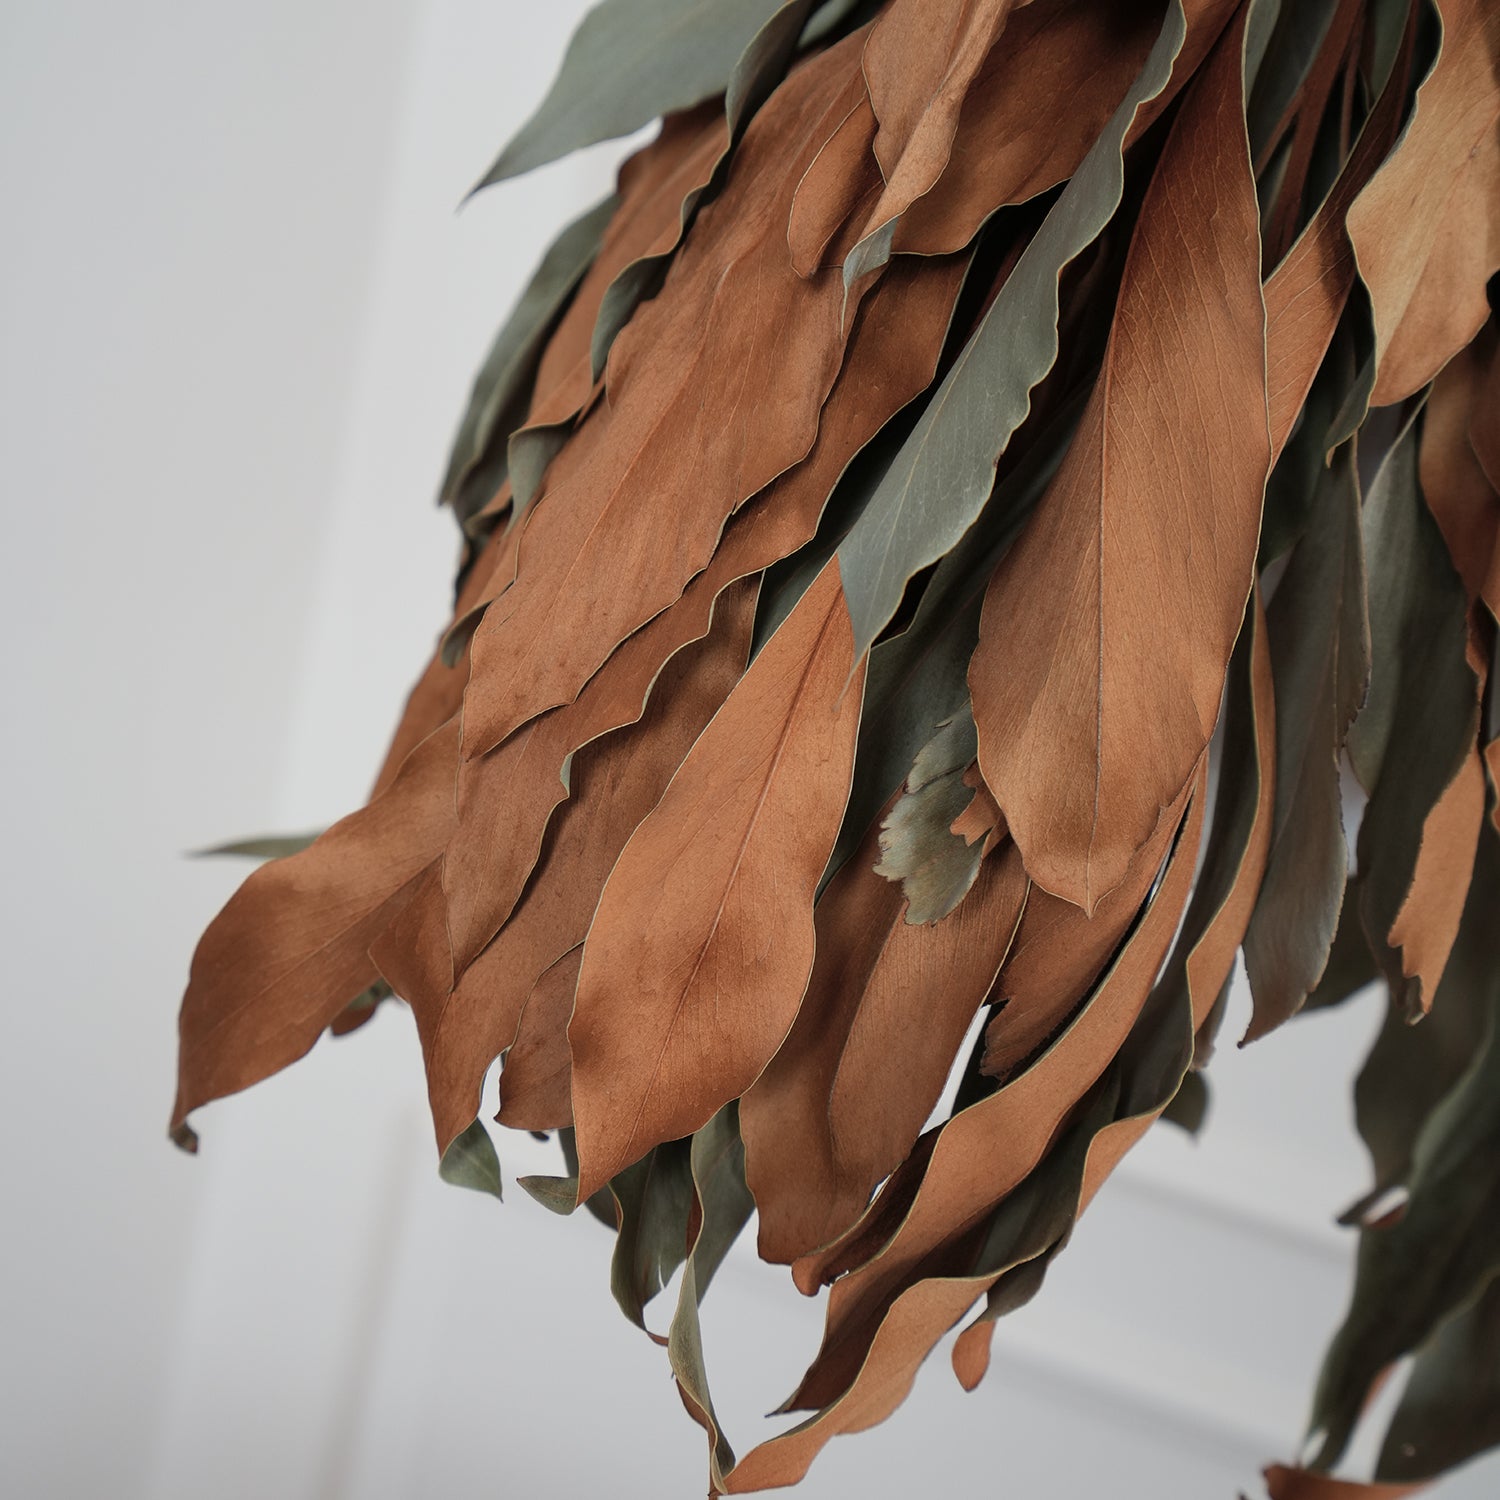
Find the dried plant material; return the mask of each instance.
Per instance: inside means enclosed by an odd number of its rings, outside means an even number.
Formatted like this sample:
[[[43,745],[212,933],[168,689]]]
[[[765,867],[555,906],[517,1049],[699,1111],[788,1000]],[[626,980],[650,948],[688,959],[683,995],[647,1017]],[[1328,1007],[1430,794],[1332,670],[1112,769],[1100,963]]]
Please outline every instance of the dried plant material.
[[[545,100],[493,163],[475,191],[534,169],[589,145],[635,131],[662,114],[688,107],[723,90],[746,49],[783,0],[601,0],[587,15],[575,35]]]
[[[366,950],[442,847],[453,822],[452,781],[457,762],[458,725],[451,721],[414,750],[388,789],[366,806],[333,826],[304,851],[260,866],[245,882],[205,933],[197,948],[179,1022],[179,1076],[171,1128],[181,1131],[194,1108],[254,1084],[304,1055],[346,1004],[380,977]]]
[[[861,697],[845,605],[836,569],[829,565],[760,655],[679,768],[662,799],[632,836],[605,885],[585,948],[572,1024],[573,1096],[582,1199],[658,1142],[690,1134],[754,1082],[792,1026],[812,967],[812,897],[843,817]],[[641,1067],[624,1073],[618,1063],[621,1046],[640,1054]],[[761,933],[767,919],[778,937],[770,944]]]
[[[545,970],[586,938],[605,883],[632,834],[658,802],[685,756],[727,697],[746,661],[756,597],[755,585],[747,583],[727,592],[714,611],[715,629],[669,664],[641,721],[580,752],[570,769],[574,792],[549,829],[532,886],[516,911],[471,964],[455,975],[455,987],[403,994],[414,1011],[426,1066],[429,1095],[440,1148],[475,1115],[486,1069],[513,1042],[527,998]],[[432,917],[445,934],[449,931],[444,905],[438,904]]]
[[[500,1159],[480,1111],[485,1075],[499,1061],[500,1125],[558,1134],[563,1169],[519,1182],[559,1216],[584,1206],[614,1237],[609,1280],[619,1309],[663,1348],[685,1410],[704,1431],[714,1495],[796,1483],[828,1440],[890,1414],[945,1331],[960,1384],[982,1381],[998,1321],[1035,1298],[1123,1156],[1162,1118],[1214,1140],[1207,1070],[1242,950],[1254,1004],[1246,1039],[1382,984],[1386,1018],[1353,1088],[1372,1181],[1340,1218],[1360,1240],[1354,1294],[1317,1386],[1310,1466],[1267,1470],[1271,1500],[1400,1496],[1499,1443],[1493,1373],[1500,1368],[1499,805],[1495,658],[1500,579],[1500,357],[1487,280],[1500,263],[1500,24],[1482,0],[609,0],[589,13],[546,100],[495,165],[493,180],[663,115],[660,132],[623,162],[613,197],[561,232],[477,375],[441,490],[464,528],[452,622],[408,699],[368,805],[316,838],[241,840],[239,851],[267,856],[203,937],[184,1004],[175,1139],[195,1145],[186,1115],[405,1001],[415,1019],[443,1178],[498,1196]],[[762,1258],[791,1266],[789,1294],[830,1288],[823,1344],[786,1407],[808,1417],[737,1459],[713,1397],[701,1300],[754,1213]],[[1380,1380],[1405,1356],[1412,1364],[1369,1483],[1330,1476]],[[1366,794],[1355,860],[1343,820],[1346,764]]]
[[[1372,401],[1380,406],[1418,392],[1479,330],[1490,313],[1484,285],[1500,264],[1500,12],[1482,0],[1441,0],[1442,44],[1437,64],[1416,95],[1414,116],[1398,147],[1348,212],[1348,227],[1362,279],[1370,291],[1375,323],[1377,371]]]
[[[567,1038],[582,954],[581,944],[560,958],[540,975],[522,1009],[515,1040],[507,1052],[501,1078],[501,1108],[496,1120],[509,1127],[534,1131],[546,1131],[571,1125],[571,1055]]]
[[[1090,912],[1118,882],[1190,775],[1213,731],[1228,660],[1250,588],[1269,450],[1256,206],[1237,80],[1243,65],[1236,27],[1207,65],[1180,112],[1141,209],[1099,384],[1053,487],[991,581],[970,678],[982,770],[1036,884]],[[1220,418],[1211,429],[1192,419],[1209,382]],[[1206,488],[1214,497],[1211,508],[1195,500]]]

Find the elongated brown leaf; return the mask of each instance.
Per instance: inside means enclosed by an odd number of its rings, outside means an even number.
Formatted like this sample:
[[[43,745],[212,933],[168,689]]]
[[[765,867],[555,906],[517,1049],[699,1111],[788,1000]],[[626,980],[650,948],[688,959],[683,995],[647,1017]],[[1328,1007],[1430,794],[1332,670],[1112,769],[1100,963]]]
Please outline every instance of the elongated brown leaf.
[[[571,1057],[567,1037],[582,953],[581,944],[558,959],[537,979],[521,1013],[515,1040],[506,1055],[500,1081],[501,1107],[496,1119],[505,1126],[535,1131],[546,1131],[571,1125]]]
[[[879,890],[882,881],[867,862],[868,849],[843,868],[818,906],[818,957],[797,1023],[778,1054],[741,1103],[751,1184],[760,1212],[761,1256],[784,1262],[813,1251],[850,1227],[876,1187],[907,1155],[936,1103],[965,1034],[1003,960],[1024,906],[1028,882],[1011,845],[983,861],[974,889],[952,915],[928,928],[902,921],[900,901]]]
[[[1500,264],[1500,10],[1483,0],[1438,0],[1444,35],[1437,64],[1418,92],[1414,117],[1396,151],[1349,210],[1348,225],[1361,277],[1369,290],[1375,318],[1377,373],[1371,400],[1378,405],[1393,403],[1420,389],[1474,336],[1489,315],[1485,284]]]
[[[905,900],[899,887],[873,872],[879,856],[878,829],[872,828],[855,854],[832,879],[815,908],[815,962],[793,1028],[769,1064],[741,1101],[740,1126],[746,1145],[748,1179],[759,1210],[759,1254],[768,1261],[789,1262],[846,1229],[816,1186],[832,1172],[827,1150],[817,1157],[828,1130],[828,1104],[843,1043],[881,952],[884,938],[901,920]]]
[[[871,1426],[903,1401],[918,1367],[937,1340],[987,1288],[983,1278],[914,1279],[926,1256],[984,1216],[1034,1166],[1063,1117],[1118,1050],[1143,1002],[1186,902],[1202,818],[1201,776],[1177,848],[1149,911],[1084,1014],[1044,1060],[1009,1087],[962,1112],[938,1132],[915,1196],[874,1258],[835,1283],[823,1348],[791,1405],[818,1404],[824,1408],[793,1430],[760,1444],[730,1474],[726,1488],[731,1494],[797,1482],[830,1436]],[[904,1167],[881,1194],[883,1198],[907,1171]]]
[[[817,131],[828,106],[858,63],[859,32],[800,67],[756,117],[737,152],[723,194],[702,211],[660,294],[638,312],[616,342],[610,369],[611,400],[596,406],[549,470],[546,501],[526,516],[515,584],[488,609],[473,642],[474,664],[464,710],[464,752],[482,755],[545,709],[571,701],[619,642],[672,602],[709,560],[726,521],[747,499],[807,455],[815,439],[818,417],[843,360],[842,287],[832,272],[805,281],[789,264],[785,236],[791,191],[822,142]]]
[[[885,186],[867,218],[863,234],[879,233],[936,183],[950,161],[961,110],[978,73],[1005,26],[1014,0],[893,0],[878,16],[865,46],[862,65],[876,129],[871,143]]]
[[[606,883],[585,948],[570,1036],[581,1198],[660,1141],[690,1134],[754,1082],[791,1028],[813,964],[813,895],[833,845],[849,785],[862,684],[836,568],[830,564],[773,637],[688,755],[654,810],[634,833]]]
[[[1184,103],[1148,191],[1128,259],[1103,374],[1057,479],[991,582],[970,677],[982,770],[1036,883],[1089,911],[1117,884],[1189,777],[1214,729],[1227,664],[1249,594],[1270,454],[1256,200],[1243,124],[1242,20],[1229,30]]]
[[[380,977],[366,949],[399,908],[409,884],[434,862],[454,822],[452,787],[457,764],[457,720],[432,733],[413,751],[387,789],[364,808],[339,821],[303,852],[263,865],[253,872],[206,930],[195,954],[179,1020],[179,1075],[171,1127],[181,1132],[192,1109],[266,1078],[306,1053],[346,1004]]]
[[[1127,93],[1146,60],[1162,24],[1162,6],[1145,0],[1100,6],[1089,0],[1035,0],[1012,14],[1000,43],[991,49],[966,98],[945,170],[931,189],[914,202],[896,227],[892,248],[896,253],[945,254],[968,243],[988,216],[1004,204],[1021,202],[1069,178]],[[1135,138],[1160,114],[1196,70],[1233,11],[1232,0],[1191,0],[1183,6],[1188,30],[1167,91],[1142,105],[1132,129]]]

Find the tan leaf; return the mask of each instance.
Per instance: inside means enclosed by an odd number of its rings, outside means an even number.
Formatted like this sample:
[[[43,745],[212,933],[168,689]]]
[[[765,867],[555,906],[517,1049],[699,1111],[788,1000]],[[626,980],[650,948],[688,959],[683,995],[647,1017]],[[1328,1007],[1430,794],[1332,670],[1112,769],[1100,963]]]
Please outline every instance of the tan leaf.
[[[1216,724],[1226,668],[1251,586],[1270,449],[1266,404],[1265,329],[1258,260],[1258,213],[1246,142],[1238,46],[1220,45],[1184,102],[1147,193],[1129,254],[1103,371],[1058,476],[990,583],[970,676],[981,768],[1036,884],[1090,912],[1119,881],[1191,774]]]
[[[571,950],[541,974],[524,1005],[515,1040],[506,1055],[500,1081],[501,1108],[497,1118],[502,1125],[539,1132],[571,1126],[571,1056],[567,1036],[582,955],[581,945]]]
[[[1419,390],[1473,337],[1488,317],[1487,279],[1500,265],[1500,9],[1485,0],[1438,0],[1444,31],[1439,60],[1417,93],[1414,116],[1395,152],[1362,192],[1348,214],[1348,230],[1374,312],[1377,369],[1372,404],[1391,404]]]
[[[920,254],[950,253],[968,243],[997,207],[1026,200],[1070,178],[1139,74],[1161,27],[1162,6],[1145,0],[1100,5],[1094,0],[1057,0],[1018,7],[978,72],[961,111],[947,166],[932,188],[914,202],[895,229],[894,250]],[[1139,110],[1132,129],[1133,140],[1171,103],[1198,67],[1235,9],[1234,0],[1186,0],[1187,37],[1173,69],[1173,84]]]
[[[863,665],[853,661],[852,633],[835,562],[830,562],[762,651],[690,752],[656,807],[634,833],[608,879],[586,944],[570,1034],[581,1200],[658,1142],[688,1135],[754,1083],[792,1026],[813,965],[813,896],[836,837],[849,787],[862,691]]]
[[[1281,1465],[1271,1465],[1264,1470],[1270,1500],[1398,1500],[1421,1491],[1429,1482],[1414,1483],[1381,1483],[1340,1479],[1298,1468]]]
[[[964,774],[963,781],[974,792],[971,801],[950,826],[950,831],[970,845],[981,839],[985,840],[984,853],[988,855],[993,845],[1006,835],[1007,829],[1003,814],[983,781],[976,761]]]
[[[1385,160],[1399,130],[1406,97],[1405,81],[1416,31],[1414,14],[1404,36],[1398,59],[1332,189],[1266,282],[1268,397],[1273,458],[1278,457],[1287,442],[1333,336],[1353,282],[1354,256],[1345,223],[1350,207]]]
[[[931,927],[902,921],[899,891],[871,869],[871,839],[841,871],[818,906],[818,953],[802,1010],[782,1049],[741,1103],[741,1128],[747,1146],[747,1173],[760,1213],[760,1252],[766,1260],[789,1261],[830,1241],[858,1219],[876,1186],[905,1159],[937,1101],[962,1041],[1005,955],[1025,903],[1027,880],[1012,845],[983,861],[975,886],[952,914]]]
[[[195,953],[179,1020],[178,1088],[171,1121],[176,1130],[198,1106],[256,1083],[304,1055],[344,1006],[379,977],[367,948],[400,909],[409,885],[435,861],[453,824],[453,779],[457,768],[458,723],[452,719],[413,750],[390,785],[366,806],[337,823],[300,853],[259,866],[245,881],[204,933]]]
[[[864,48],[862,65],[877,128],[872,145],[886,186],[871,218],[871,229],[897,216],[933,186],[949,162],[961,110],[980,69],[1005,26],[1014,0],[892,0],[875,20]]]

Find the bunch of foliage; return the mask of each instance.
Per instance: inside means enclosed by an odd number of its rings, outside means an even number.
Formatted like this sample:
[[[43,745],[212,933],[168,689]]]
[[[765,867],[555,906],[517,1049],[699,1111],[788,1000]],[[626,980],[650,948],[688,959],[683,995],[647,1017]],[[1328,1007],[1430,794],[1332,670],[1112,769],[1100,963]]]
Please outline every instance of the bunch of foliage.
[[[500,1058],[500,1124],[561,1135],[570,1175],[526,1184],[559,1213],[584,1203],[618,1233],[613,1286],[631,1319],[680,1271],[667,1351],[688,1411],[706,1428],[715,1493],[794,1483],[830,1437],[883,1419],[942,1335],[971,1314],[951,1354],[964,1387],[984,1376],[995,1320],[1032,1297],[1113,1165],[1165,1111],[1192,1125],[1238,952],[1254,999],[1247,1041],[1380,979],[1391,1005],[1354,1095],[1374,1183],[1346,1217],[1360,1237],[1353,1297],[1316,1387],[1309,1466],[1267,1470],[1274,1498],[1402,1493],[1500,1439],[1500,844],[1492,667],[1500,593],[1500,357],[1488,281],[1500,265],[1500,4],[1458,0],[606,0],[584,19],[550,92],[481,187],[662,117],[659,133],[622,165],[616,192],[557,236],[479,373],[442,488],[465,538],[452,622],[410,698],[368,805],[253,873],[202,938],[183,1005],[176,1138],[191,1145],[190,1112],[274,1073],[396,994],[415,1015],[444,1175],[498,1189],[496,1150],[478,1115],[486,1072]],[[786,1408],[809,1415],[737,1461],[714,1415],[698,1326],[699,1299],[753,1210],[761,1252],[809,1294],[830,1285],[824,1343]],[[1371,1487],[1329,1478],[1377,1381],[1414,1355]],[[1356,782],[1364,802],[1352,863],[1341,797]]]

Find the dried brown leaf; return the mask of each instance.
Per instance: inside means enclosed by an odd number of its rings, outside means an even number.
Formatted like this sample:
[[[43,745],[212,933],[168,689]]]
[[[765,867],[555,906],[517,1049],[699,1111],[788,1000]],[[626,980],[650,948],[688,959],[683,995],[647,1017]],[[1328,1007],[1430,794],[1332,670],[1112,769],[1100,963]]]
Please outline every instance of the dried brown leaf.
[[[979,735],[979,763],[1037,885],[1091,912],[1122,877],[1192,773],[1217,722],[1224,676],[1251,586],[1270,449],[1266,404],[1265,327],[1258,257],[1258,213],[1245,133],[1238,24],[1227,35],[1188,93],[1148,190],[1128,257],[1103,372],[1057,477],[991,581],[969,677]]]
[[[813,961],[813,898],[838,830],[848,792],[864,671],[853,659],[852,633],[835,563],[829,563],[765,647],[685,759],[660,801],[630,839],[605,886],[585,948],[572,1025],[573,1087],[581,1199],[659,1142],[688,1135],[750,1087],[785,1038],[801,1003]]]
[[[1417,93],[1414,116],[1399,146],[1348,211],[1348,230],[1374,312],[1377,368],[1372,403],[1393,404],[1423,387],[1476,334],[1489,315],[1486,281],[1500,266],[1500,10],[1486,0],[1438,0],[1444,31],[1439,60]]]

